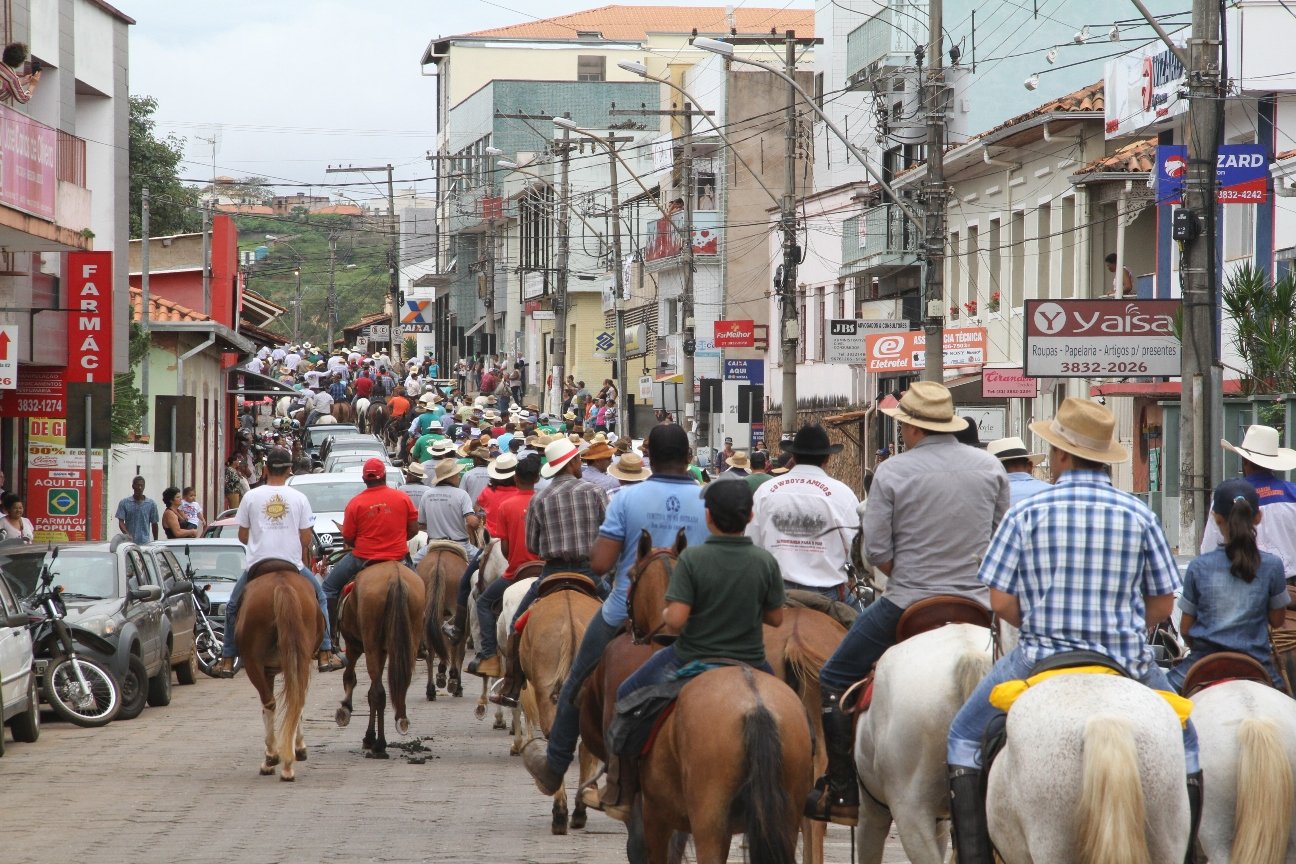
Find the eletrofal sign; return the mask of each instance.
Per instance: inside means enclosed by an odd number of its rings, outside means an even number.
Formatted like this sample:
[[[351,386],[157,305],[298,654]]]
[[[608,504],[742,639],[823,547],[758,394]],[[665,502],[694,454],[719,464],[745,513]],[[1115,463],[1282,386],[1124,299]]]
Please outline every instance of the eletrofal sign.
[[[1174,376],[1180,374],[1180,343],[1174,332],[1174,323],[1180,304],[1178,300],[1143,300],[1104,299],[1100,300],[1027,300],[1025,306],[1024,373],[1033,377],[1089,377]]]

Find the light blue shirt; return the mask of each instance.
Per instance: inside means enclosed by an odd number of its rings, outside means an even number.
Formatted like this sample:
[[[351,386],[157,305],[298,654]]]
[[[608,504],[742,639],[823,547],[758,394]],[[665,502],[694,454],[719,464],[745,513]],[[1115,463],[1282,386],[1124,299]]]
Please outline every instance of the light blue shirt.
[[[692,478],[654,475],[642,482],[623,489],[610,500],[599,535],[622,543],[613,590],[603,604],[602,614],[606,623],[616,628],[628,618],[627,598],[630,572],[637,559],[638,539],[642,530],[648,530],[653,547],[673,546],[679,529],[684,528],[689,546],[705,542],[710,533],[706,525],[704,502],[699,497],[699,488]]]
[[[1010,504],[1015,504],[1024,499],[1052,488],[1052,484],[1039,479],[1028,473],[1016,471],[1008,473],[1010,500]]]

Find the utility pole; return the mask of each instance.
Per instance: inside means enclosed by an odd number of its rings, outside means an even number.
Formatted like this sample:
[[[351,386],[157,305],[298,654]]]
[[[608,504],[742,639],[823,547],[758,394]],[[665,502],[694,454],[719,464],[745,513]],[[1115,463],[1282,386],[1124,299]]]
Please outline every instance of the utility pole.
[[[485,270],[485,287],[483,300],[485,308],[485,318],[484,331],[489,337],[496,334],[494,314],[495,278],[495,251],[496,239],[494,218],[487,219],[486,248],[483,263]]]
[[[1196,549],[1204,524],[1212,482],[1207,444],[1219,436],[1214,421],[1218,397],[1211,368],[1217,364],[1216,327],[1217,290],[1216,261],[1215,177],[1222,107],[1220,88],[1220,21],[1218,0],[1194,0],[1187,80],[1190,102],[1188,115],[1188,169],[1184,197],[1184,213],[1176,214],[1175,233],[1184,235],[1181,366],[1180,461],[1180,549]],[[1181,215],[1187,215],[1189,222],[1181,228]]]
[[[571,147],[570,142],[570,130],[564,128],[560,148],[561,162],[560,187],[562,196],[558,227],[557,282],[553,305],[555,327],[554,338],[554,402],[551,410],[557,412],[561,410],[561,398],[565,377],[566,336],[567,326],[567,297],[569,242],[569,216],[570,210],[569,169]]]
[[[616,385],[618,394],[615,405],[618,435],[627,435],[630,425],[625,409],[626,403],[626,362],[624,278],[621,243],[619,184],[617,174],[617,156],[614,143],[608,143],[610,179],[612,248],[615,300],[614,304],[617,368]]]
[[[797,305],[797,271],[801,251],[796,241],[796,221],[795,178],[797,119],[796,109],[797,89],[794,83],[790,83],[788,91],[785,126],[785,187],[781,210],[781,228],[783,235],[783,272],[779,287],[782,305],[781,320],[782,324],[781,343],[782,387],[781,428],[784,435],[794,433],[797,423],[797,350],[800,338],[800,328]],[[796,39],[794,31],[785,31],[785,73],[795,82]]]
[[[146,184],[141,191],[141,304],[140,331],[145,340],[149,340],[150,326],[150,205],[149,189]],[[146,352],[146,358],[141,364],[141,399],[143,407],[140,431],[144,436],[149,434],[149,364]]]
[[[390,312],[390,347],[393,364],[399,367],[402,363],[402,346],[399,334],[400,327],[399,278],[399,233],[394,204],[393,167],[390,163],[384,166],[326,168],[326,173],[353,173],[386,172],[390,244],[388,252],[389,276],[389,293],[387,305]]]
[[[204,315],[211,317],[211,299],[210,278],[211,274],[210,261],[212,216],[209,202],[204,202],[202,209],[202,277],[203,309]]]
[[[336,262],[336,234],[330,233],[329,238],[329,286],[326,304],[328,352],[333,352],[335,338],[334,333],[334,328],[336,297],[335,268]]]
[[[925,310],[924,321],[925,341],[925,363],[921,380],[944,383],[943,353],[944,321],[943,263],[946,238],[946,203],[947,193],[943,161],[946,128],[945,107],[945,79],[943,61],[943,0],[928,0],[929,28],[927,98],[927,171],[925,183],[925,229],[923,265]],[[921,73],[921,56],[918,66]]]
[[[300,264],[295,268],[296,284],[296,290],[294,306],[294,323],[293,332],[295,344],[300,345],[301,339],[301,329],[300,325],[301,319],[302,286],[301,281],[301,269]],[[328,349],[331,353],[333,347],[330,345]]]

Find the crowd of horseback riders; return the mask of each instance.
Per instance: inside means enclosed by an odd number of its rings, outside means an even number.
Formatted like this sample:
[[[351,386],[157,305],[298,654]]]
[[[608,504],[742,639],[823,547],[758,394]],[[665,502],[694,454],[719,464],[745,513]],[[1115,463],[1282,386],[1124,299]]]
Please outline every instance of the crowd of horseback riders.
[[[723,668],[772,671],[766,640],[789,602],[821,608],[850,626],[817,674],[827,769],[806,795],[804,813],[812,819],[854,825],[859,817],[854,687],[901,637],[947,622],[993,623],[1019,634],[955,715],[948,734],[949,811],[960,863],[993,860],[985,814],[984,741],[1005,716],[994,690],[1005,682],[1032,681],[1043,665],[1100,665],[1165,693],[1192,690],[1194,663],[1217,654],[1252,662],[1251,676],[1291,692],[1269,631],[1282,626],[1296,569],[1296,488],[1275,474],[1296,467],[1296,451],[1280,447],[1276,430],[1256,425],[1236,447],[1245,475],[1215,489],[1210,530],[1183,578],[1156,517],[1137,498],[1113,488],[1110,467],[1128,459],[1110,411],[1093,400],[1066,399],[1053,419],[1030,424],[1046,450],[1034,453],[1019,437],[982,444],[941,383],[916,382],[886,414],[897,423],[903,451],[879,462],[863,501],[824,469],[840,448],[819,425],[808,425],[783,438],[776,464],[726,448],[727,469],[712,480],[694,464],[687,433],[674,423],[655,426],[641,444],[586,426],[568,407],[551,415],[495,392],[467,395],[455,375],[442,386],[432,358],[413,361],[400,382],[383,358],[341,354],[316,359],[305,425],[335,414],[331,406],[384,396],[408,483],[389,488],[381,459],[364,464],[365,489],[348,504],[341,530],[349,550],[320,585],[305,569],[311,514],[303,496],[282,484],[293,460],[288,447],[269,451],[266,485],[245,495],[237,515],[251,570],[263,558],[280,558],[312,580],[325,623],[320,669],[341,665],[331,650],[343,588],[394,562],[418,569],[427,611],[425,650],[463,643],[473,618],[476,653],[466,671],[501,682],[489,698],[498,705],[516,707],[526,684],[528,611],[555,592],[578,591],[596,600],[554,689],[545,735],[523,748],[524,764],[543,793],[558,796],[583,734],[581,693],[616,638],[629,629],[642,651],[612,684],[623,715],[633,714],[663,687],[674,698],[689,681]],[[595,806],[628,820],[643,739],[630,734],[641,749],[619,753],[605,747],[608,782]],[[647,633],[635,627],[636,584],[649,562],[664,559],[670,576]],[[1192,836],[1200,819],[1203,783],[1194,724],[1185,711],[1182,738]],[[1164,634],[1177,601],[1186,653],[1166,673],[1149,634]],[[233,657],[241,580],[229,604],[226,654]],[[502,601],[524,573],[538,576],[518,591],[497,628]],[[488,583],[483,577],[495,554],[500,562]]]

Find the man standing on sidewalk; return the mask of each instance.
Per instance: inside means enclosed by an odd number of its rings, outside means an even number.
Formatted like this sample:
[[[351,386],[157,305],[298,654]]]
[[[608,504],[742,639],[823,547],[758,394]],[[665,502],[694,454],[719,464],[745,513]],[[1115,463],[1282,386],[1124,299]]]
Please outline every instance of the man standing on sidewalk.
[[[120,532],[129,536],[138,544],[146,544],[158,538],[159,512],[156,503],[144,495],[145,479],[141,476],[136,476],[132,482],[133,494],[121,500],[118,505],[116,513]]]

